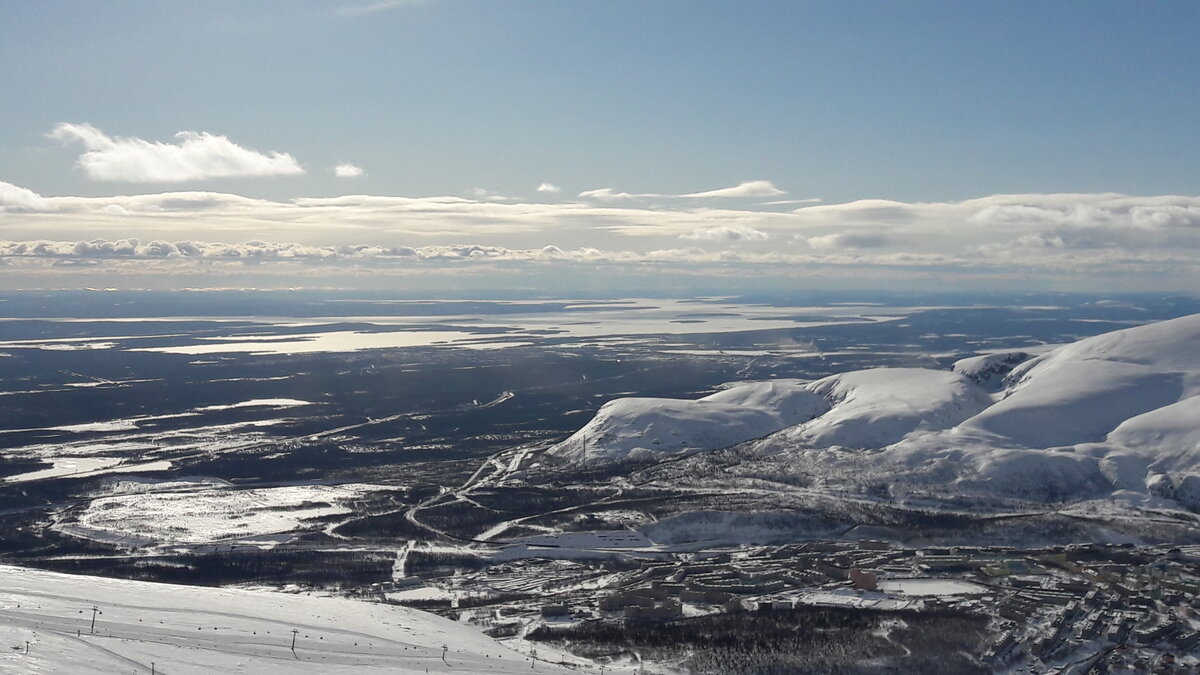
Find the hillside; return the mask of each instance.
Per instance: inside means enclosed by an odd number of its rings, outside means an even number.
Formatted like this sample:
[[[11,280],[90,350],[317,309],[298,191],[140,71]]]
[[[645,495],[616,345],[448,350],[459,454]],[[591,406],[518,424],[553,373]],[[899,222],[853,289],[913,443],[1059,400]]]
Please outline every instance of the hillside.
[[[718,449],[763,436],[813,418],[828,410],[829,406],[825,399],[806,388],[803,382],[791,380],[741,384],[698,400],[655,398],[621,398],[606,403],[585,427],[552,450],[549,455],[570,461],[597,462],[653,457],[661,453]]]
[[[529,657],[502,645],[470,627],[409,608],[335,598],[173,585],[61,574],[0,565],[0,638],[6,646],[0,653],[0,673],[151,673],[152,664],[157,673],[437,673],[458,672],[531,673]],[[552,664],[538,662],[536,672],[569,672]],[[99,609],[92,632],[92,607]],[[295,650],[290,649],[295,629]]]
[[[756,452],[794,457],[795,471],[819,477],[828,484],[871,480],[910,486],[942,485],[948,494],[973,494],[1055,501],[1118,497],[1151,505],[1167,500],[1194,511],[1200,506],[1200,314],[1108,333],[1043,351],[1015,351],[964,358],[951,371],[887,368],[842,373],[812,382],[785,381],[739,385],[695,402],[664,399],[621,399],[608,403],[591,422],[547,454],[572,461],[609,461],[721,448],[756,439]]]

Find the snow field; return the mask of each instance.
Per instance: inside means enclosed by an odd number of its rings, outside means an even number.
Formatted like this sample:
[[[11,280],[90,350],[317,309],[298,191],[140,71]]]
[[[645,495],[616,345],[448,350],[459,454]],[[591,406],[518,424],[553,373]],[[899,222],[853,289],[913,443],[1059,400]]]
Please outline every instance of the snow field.
[[[540,660],[532,670],[529,658],[464,625],[409,608],[327,597],[196,587],[67,575],[0,565],[0,642],[0,673],[150,673],[152,662],[156,672],[174,675],[194,673],[426,673],[480,673],[577,672]],[[94,634],[90,626],[93,606],[98,609]]]
[[[308,485],[245,489],[219,487],[211,484],[200,484],[197,489],[127,494],[94,498],[75,519],[56,524],[54,528],[75,536],[105,541],[142,545],[203,544],[286,533],[302,529],[313,519],[350,513],[347,503],[376,488],[369,485],[330,486]]]

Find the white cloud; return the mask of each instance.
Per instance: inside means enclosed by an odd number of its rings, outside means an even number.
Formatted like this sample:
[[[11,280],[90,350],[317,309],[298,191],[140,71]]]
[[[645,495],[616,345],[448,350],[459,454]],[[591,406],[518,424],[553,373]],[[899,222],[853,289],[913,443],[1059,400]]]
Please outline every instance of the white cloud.
[[[698,228],[689,233],[680,235],[679,239],[718,241],[762,241],[770,238],[767,233],[748,227],[716,226],[718,227]]]
[[[581,192],[577,195],[581,198],[608,202],[629,200],[648,197],[656,197],[661,195],[645,194],[633,194],[625,192],[618,192],[611,188],[600,188]]]
[[[988,226],[1006,226],[1019,225],[1090,227],[1101,227],[1113,223],[1118,216],[1112,211],[1093,204],[1080,202],[1060,208],[1022,204],[1002,204],[985,207],[968,218],[971,223]]]
[[[155,182],[166,183],[229,177],[295,175],[304,173],[304,169],[287,153],[272,152],[265,154],[239,146],[224,136],[206,132],[182,131],[174,135],[179,142],[174,144],[151,141],[138,138],[110,137],[92,125],[61,123],[47,135],[65,144],[79,142],[86,150],[78,159],[78,166],[93,180],[125,182]]]
[[[415,197],[355,195],[275,201],[222,193],[196,191],[98,197],[44,197],[15,185],[0,183],[3,236],[13,242],[0,252],[0,266],[44,258],[65,266],[82,260],[74,251],[79,242],[109,241],[168,242],[147,250],[146,259],[311,261],[382,264],[389,261],[453,261],[658,264],[816,265],[836,276],[839,269],[858,278],[870,265],[879,267],[872,275],[903,267],[976,275],[981,270],[1022,270],[1024,280],[1038,280],[1052,274],[1107,275],[1114,272],[1176,275],[1175,286],[1200,283],[1200,197],[1097,194],[996,195],[955,202],[908,203],[880,200],[809,206],[783,212],[764,207],[723,208],[686,202],[574,201],[549,203],[508,200],[485,189],[476,196]],[[141,254],[118,254],[101,247],[108,259],[89,254],[86,260],[135,261]],[[201,245],[191,238],[226,242]],[[800,246],[774,246],[774,242],[798,242]]]
[[[478,200],[493,202],[510,202],[515,201],[515,198],[507,196],[495,191],[477,187],[472,189],[472,193]]]
[[[560,187],[548,182],[542,182],[537,188],[537,192],[542,193],[556,194],[562,191]]]
[[[763,202],[762,205],[767,206],[796,205],[801,204],[817,204],[824,201],[820,198],[808,198],[806,199],[778,200]]]
[[[188,240],[172,241],[157,239],[143,243],[138,237],[127,237],[118,239],[95,238],[81,241],[32,240],[28,241],[0,241],[0,258],[63,260],[77,258],[109,260],[124,259],[170,258],[196,260],[301,261],[313,264],[353,261],[386,264],[413,262],[467,263],[472,262],[609,262],[632,263],[673,261],[684,263],[709,263],[733,259],[754,262],[783,263],[811,258],[779,256],[775,254],[735,254],[725,251],[710,251],[699,248],[656,249],[642,252],[623,250],[602,250],[590,247],[564,249],[552,244],[531,248],[516,248],[478,244],[443,244],[414,247],[349,244],[317,246],[291,242],[266,242],[257,240],[238,243]]]
[[[1193,204],[1189,205],[1155,205],[1135,206],[1130,209],[1131,218],[1134,225],[1150,229],[1181,227],[1200,227],[1200,205]]]
[[[881,199],[865,199],[841,204],[822,204],[795,209],[793,213],[815,219],[822,219],[844,223],[868,223],[872,224],[909,222],[928,214],[935,214],[942,216],[948,213],[970,208],[970,202],[946,203],[917,203],[913,204]]]
[[[751,198],[772,197],[787,194],[775,187],[770,181],[762,180],[741,182],[736,186],[695,193],[680,195],[681,197],[694,198]]]
[[[640,251],[586,247],[563,249],[553,245],[520,248],[480,244],[447,244],[420,246],[365,244],[313,244],[254,241],[239,243],[155,239],[147,242],[133,236],[114,239],[0,241],[0,273],[29,282],[35,275],[69,284],[80,276],[70,270],[79,269],[89,280],[102,273],[119,287],[122,279],[154,279],[157,286],[175,279],[240,279],[256,285],[294,285],[299,271],[314,284],[326,278],[377,288],[390,277],[421,278],[432,275],[459,280],[486,279],[478,288],[493,288],[498,275],[535,275],[540,279],[610,279],[615,275],[677,275],[679,279],[756,278],[774,284],[787,279],[803,279],[837,288],[839,282],[873,280],[882,284],[901,281],[927,288],[944,288],[948,281],[962,288],[995,288],[998,281],[1019,288],[1033,278],[1090,289],[1131,290],[1130,283],[1143,288],[1192,290],[1199,280],[1194,256],[1183,252],[1155,252],[1133,258],[1119,251],[1075,252],[1046,249],[1049,254],[1039,254],[1036,249],[1001,250],[982,258],[978,250],[965,255],[896,252],[869,256],[858,252],[835,253],[757,252],[687,248],[652,248]]]
[[[0,181],[0,212],[11,211],[43,211],[51,209],[50,203],[40,195],[31,190],[2,181]]]
[[[640,199],[696,199],[719,198],[758,198],[778,196],[787,193],[778,189],[769,181],[758,180],[740,183],[736,186],[694,193],[678,194],[640,193],[619,192],[612,188],[602,188],[590,190],[579,193],[579,197],[601,201],[616,201]]]
[[[892,241],[884,235],[873,233],[836,233],[817,237],[811,237],[806,240],[810,247],[820,250],[847,249],[865,249],[885,247]]]
[[[335,176],[342,178],[356,178],[364,176],[365,174],[364,170],[360,167],[350,163],[343,163],[337,165],[334,169]]]

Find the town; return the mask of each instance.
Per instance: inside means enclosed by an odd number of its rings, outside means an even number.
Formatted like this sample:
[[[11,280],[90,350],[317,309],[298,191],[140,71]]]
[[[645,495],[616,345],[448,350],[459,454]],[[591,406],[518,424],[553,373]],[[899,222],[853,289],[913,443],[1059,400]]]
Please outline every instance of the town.
[[[1085,543],[1032,549],[1007,546],[934,546],[910,548],[883,541],[819,541],[689,552],[611,548],[582,552],[577,549],[525,549],[523,557],[506,561],[502,551],[491,564],[473,570],[423,563],[421,556],[408,555],[409,576],[363,589],[368,596],[427,609],[475,625],[500,638],[519,635],[535,641],[570,634],[577,644],[581,627],[639,630],[713,615],[769,614],[819,608],[879,617],[955,616],[985,626],[976,645],[966,645],[981,672],[1098,673],[1115,672],[1200,673],[1200,546],[1160,547]]]

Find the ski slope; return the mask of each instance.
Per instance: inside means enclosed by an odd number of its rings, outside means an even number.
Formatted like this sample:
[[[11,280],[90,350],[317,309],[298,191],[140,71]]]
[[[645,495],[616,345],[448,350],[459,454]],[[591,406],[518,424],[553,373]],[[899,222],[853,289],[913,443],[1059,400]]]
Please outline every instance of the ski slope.
[[[151,673],[177,674],[194,673],[396,673],[537,673],[576,672],[541,660],[534,665],[528,657],[501,644],[474,629],[428,613],[402,607],[339,598],[173,585],[61,574],[0,565],[0,673]],[[100,611],[91,631],[92,606]],[[295,650],[290,649],[295,629]]]

